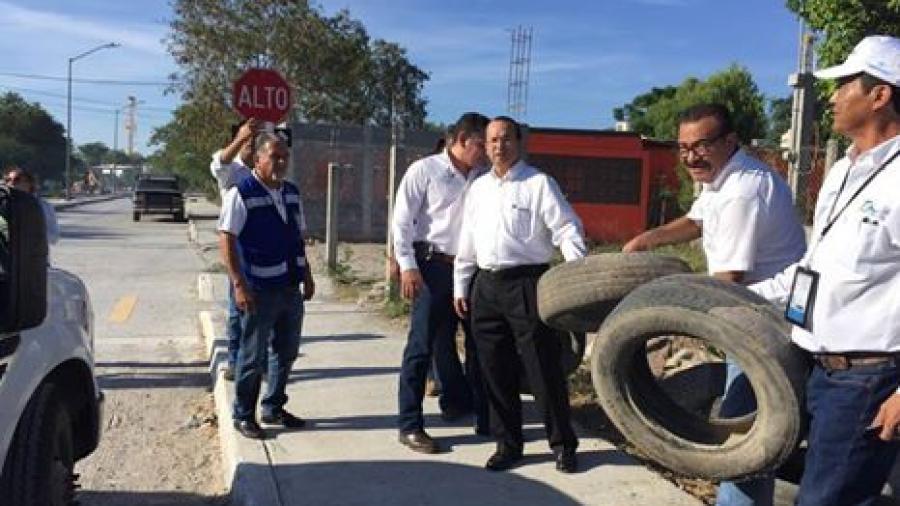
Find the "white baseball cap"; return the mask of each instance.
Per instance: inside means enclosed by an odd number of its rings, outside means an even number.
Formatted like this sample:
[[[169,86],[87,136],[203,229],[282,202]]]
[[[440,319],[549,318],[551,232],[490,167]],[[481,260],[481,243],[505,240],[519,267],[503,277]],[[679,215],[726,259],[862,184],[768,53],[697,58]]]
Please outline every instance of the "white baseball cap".
[[[877,35],[866,37],[859,42],[848,56],[844,63],[816,71],[814,75],[821,79],[835,79],[861,73],[865,73],[882,80],[894,86],[900,86],[900,39],[891,36]]]

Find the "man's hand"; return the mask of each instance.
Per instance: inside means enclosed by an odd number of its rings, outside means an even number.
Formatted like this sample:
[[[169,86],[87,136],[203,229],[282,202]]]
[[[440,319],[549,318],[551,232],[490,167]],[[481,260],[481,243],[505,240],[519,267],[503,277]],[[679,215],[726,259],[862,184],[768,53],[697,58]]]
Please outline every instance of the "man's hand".
[[[235,303],[238,309],[243,312],[251,313],[255,313],[255,300],[252,294],[252,292],[243,285],[235,285],[234,289]]]
[[[453,302],[454,309],[459,318],[464,319],[468,318],[468,304],[466,299],[461,297],[456,297]]]
[[[242,142],[252,141],[259,128],[259,121],[255,118],[249,118],[239,129],[236,138]]]
[[[315,294],[315,282],[311,276],[307,276],[303,283],[303,300],[306,301],[310,300]]]
[[[410,269],[401,272],[401,293],[403,297],[408,300],[411,300],[415,298],[421,290],[424,282],[418,269]]]
[[[622,251],[626,253],[645,251],[649,250],[653,248],[653,244],[650,238],[651,231],[647,231],[640,234],[629,241],[623,246]]]
[[[884,441],[891,441],[896,437],[898,426],[900,426],[900,394],[895,393],[888,398],[880,407],[878,413],[870,426],[881,428],[879,438]]]

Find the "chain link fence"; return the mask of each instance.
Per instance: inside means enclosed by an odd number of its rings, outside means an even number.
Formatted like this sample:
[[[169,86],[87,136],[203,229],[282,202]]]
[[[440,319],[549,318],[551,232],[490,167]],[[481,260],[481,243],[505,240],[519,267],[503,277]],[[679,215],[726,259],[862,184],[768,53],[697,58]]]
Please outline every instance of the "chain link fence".
[[[391,156],[392,136],[389,128],[369,126],[326,124],[293,123],[291,127],[292,137],[292,169],[291,178],[300,187],[310,237],[321,239],[325,236],[328,177],[328,164],[333,163],[341,165],[339,184],[338,235],[341,241],[366,242],[385,242],[388,223],[389,167]],[[432,153],[442,133],[435,131],[419,131],[401,130],[396,137],[396,185],[408,166],[414,161]]]

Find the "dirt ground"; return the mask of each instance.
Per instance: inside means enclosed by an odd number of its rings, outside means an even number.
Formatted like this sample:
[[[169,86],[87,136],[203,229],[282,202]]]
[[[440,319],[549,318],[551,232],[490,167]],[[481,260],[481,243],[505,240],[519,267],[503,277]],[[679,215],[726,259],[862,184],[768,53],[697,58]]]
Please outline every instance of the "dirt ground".
[[[173,364],[169,367],[126,367],[104,366],[98,368],[98,376],[106,394],[102,443],[95,453],[76,466],[82,490],[77,496],[83,506],[212,506],[223,506],[228,504],[222,478],[217,422],[212,396],[205,385],[208,377],[206,362],[198,357],[197,361],[186,364]]]

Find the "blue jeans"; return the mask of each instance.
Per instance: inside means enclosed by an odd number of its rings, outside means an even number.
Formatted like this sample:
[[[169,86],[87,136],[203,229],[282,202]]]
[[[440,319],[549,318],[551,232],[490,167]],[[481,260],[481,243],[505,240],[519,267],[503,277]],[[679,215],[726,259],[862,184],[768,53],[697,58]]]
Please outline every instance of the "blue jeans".
[[[226,325],[227,349],[228,353],[227,358],[229,367],[235,368],[237,362],[242,330],[241,319],[241,313],[236,304],[234,296],[234,288],[230,278],[226,280],[228,289]]]
[[[230,277],[226,277],[226,281],[228,290],[226,324],[227,349],[228,353],[227,359],[229,367],[236,368],[242,331],[241,317],[241,313],[236,304],[234,296],[234,288]],[[236,247],[239,265],[243,265],[243,260],[241,248]]]
[[[424,429],[422,402],[427,372],[433,359],[436,375],[441,381],[440,406],[442,410],[467,411],[476,410],[476,423],[486,428],[487,410],[479,368],[471,332],[468,322],[459,320],[452,307],[452,265],[438,260],[419,261],[419,268],[425,284],[412,303],[410,318],[410,327],[399,378],[398,401],[398,427],[401,433]],[[463,324],[466,351],[465,372],[457,354],[455,336],[459,323]]]
[[[825,506],[874,505],[887,479],[894,462],[898,447],[896,442],[883,442],[874,434],[865,430],[872,422],[881,404],[894,393],[900,384],[900,370],[892,363],[829,371],[816,364],[807,382],[807,410],[810,421],[805,467],[796,504],[800,506]]]
[[[724,481],[720,483],[716,502],[716,506],[771,506],[774,501],[774,491],[775,479],[771,475],[740,482]],[[719,413],[721,417],[730,418],[739,417],[753,412],[757,409],[755,396],[749,381],[736,362],[729,359],[726,362],[726,379],[725,392]]]
[[[303,312],[303,300],[299,290],[295,287],[280,289],[255,291],[255,313],[242,312],[242,331],[235,384],[235,399],[232,416],[236,420],[251,420],[255,418],[255,408],[260,391],[262,374],[267,374],[267,390],[260,404],[264,415],[278,413],[287,401],[286,388],[290,372],[298,353]]]

